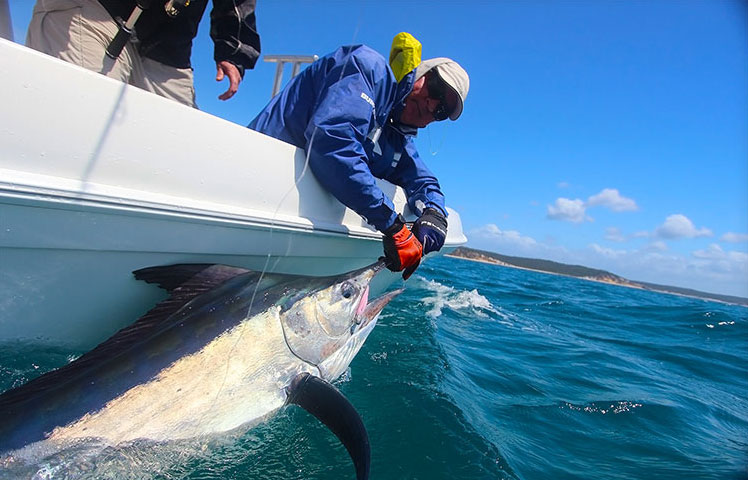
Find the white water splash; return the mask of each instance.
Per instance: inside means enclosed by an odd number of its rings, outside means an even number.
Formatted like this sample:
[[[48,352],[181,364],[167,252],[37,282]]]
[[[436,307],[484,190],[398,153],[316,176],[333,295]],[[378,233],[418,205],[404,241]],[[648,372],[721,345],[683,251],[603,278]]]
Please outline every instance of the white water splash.
[[[717,326],[724,326],[729,325],[733,325],[736,323],[733,321],[722,321],[718,323],[717,322]],[[711,329],[715,328],[715,325],[713,324],[705,324],[706,327]]]
[[[643,406],[643,404],[629,401],[618,401],[609,403],[595,402],[585,405],[576,405],[571,403],[565,402],[561,408],[567,408],[573,411],[582,411],[588,413],[596,413],[604,415],[609,413],[616,414],[631,412],[635,409]]]
[[[486,297],[482,295],[475,289],[469,291],[465,290],[458,290],[452,287],[444,285],[434,280],[427,280],[421,277],[415,277],[418,281],[418,287],[423,288],[434,295],[426,296],[421,300],[426,306],[431,307],[427,314],[430,317],[435,318],[441,316],[444,307],[456,311],[469,311],[473,314],[480,317],[489,317],[489,312],[497,315],[503,319],[508,320],[508,317],[493,306]]]

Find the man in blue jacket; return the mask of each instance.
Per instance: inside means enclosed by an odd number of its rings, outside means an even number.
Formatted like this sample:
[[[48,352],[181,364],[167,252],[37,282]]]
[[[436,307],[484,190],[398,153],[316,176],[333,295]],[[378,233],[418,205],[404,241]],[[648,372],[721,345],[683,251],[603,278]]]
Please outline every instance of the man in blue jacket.
[[[414,143],[416,131],[434,121],[459,118],[469,87],[469,76],[456,62],[447,58],[437,58],[424,61],[398,81],[388,63],[380,54],[363,45],[343,47],[319,59],[292,80],[248,126],[253,129],[305,149],[308,153],[310,169],[321,184],[345,205],[358,213],[370,224],[382,233],[387,266],[393,271],[404,271],[403,277],[407,279],[417,267],[422,256],[443,246],[447,230],[445,202],[437,180],[418,155]],[[419,217],[410,231],[390,200],[376,184],[375,177],[385,179],[404,188],[410,207]]]

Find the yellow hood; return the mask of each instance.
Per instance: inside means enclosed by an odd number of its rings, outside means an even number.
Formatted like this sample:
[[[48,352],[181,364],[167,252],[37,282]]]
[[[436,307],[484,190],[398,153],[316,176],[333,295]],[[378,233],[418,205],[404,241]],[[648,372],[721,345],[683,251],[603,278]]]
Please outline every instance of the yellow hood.
[[[393,38],[389,59],[389,63],[398,83],[402,78],[418,66],[421,62],[421,57],[422,45],[417,39],[407,32],[401,32]]]

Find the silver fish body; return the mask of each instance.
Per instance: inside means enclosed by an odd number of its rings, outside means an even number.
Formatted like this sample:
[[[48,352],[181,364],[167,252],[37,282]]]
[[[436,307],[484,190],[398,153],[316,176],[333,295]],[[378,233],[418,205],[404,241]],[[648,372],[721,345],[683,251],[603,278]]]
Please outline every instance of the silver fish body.
[[[0,396],[0,415],[13,420],[0,424],[0,452],[17,450],[39,442],[56,449],[87,438],[111,446],[138,440],[161,442],[213,435],[250,427],[290,402],[299,404],[319,417],[346,443],[366,443],[362,445],[346,445],[356,464],[358,479],[368,476],[368,460],[354,458],[368,455],[368,439],[365,434],[347,432],[332,412],[325,419],[313,412],[318,404],[343,402],[327,385],[344,373],[372,330],[383,307],[400,292],[393,292],[369,303],[369,283],[382,268],[381,262],[341,276],[321,278],[263,274],[219,265],[156,267],[135,272],[137,277],[164,287],[172,294],[131,326],[126,328],[78,360]]]

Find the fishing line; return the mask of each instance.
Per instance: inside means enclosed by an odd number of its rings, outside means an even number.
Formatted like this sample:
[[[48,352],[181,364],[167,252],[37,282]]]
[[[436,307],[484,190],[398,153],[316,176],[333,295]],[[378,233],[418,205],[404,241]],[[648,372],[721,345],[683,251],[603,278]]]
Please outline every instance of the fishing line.
[[[433,148],[433,144],[431,136],[431,132],[433,127],[434,127],[434,123],[430,124],[427,129],[427,133],[429,146],[429,151],[432,156],[436,156],[441,149],[444,143],[446,136],[446,130],[442,130],[441,135],[441,139],[438,147],[435,151]]]
[[[268,242],[272,246],[272,239],[276,226],[277,216],[280,209],[287,198],[293,191],[298,189],[299,184],[306,174],[309,167],[309,161],[316,134],[318,130],[318,126],[316,124],[310,138],[305,154],[305,161],[300,175],[295,179],[294,184],[283,196],[279,201],[272,215],[269,231]],[[247,316],[250,314],[261,282],[268,270],[272,254],[272,250],[268,250],[263,268],[261,272],[252,294],[247,312]],[[355,39],[358,34],[361,25],[362,11],[359,16],[359,20],[353,34],[351,44],[355,43]],[[342,67],[338,82],[341,81],[344,76],[347,67],[350,61],[350,57]],[[275,269],[283,256],[277,256],[272,269]],[[288,255],[291,244],[290,235],[285,254]],[[232,347],[232,352],[241,338],[243,331]]]
[[[208,413],[213,410],[217,401],[224,389],[230,368],[231,357],[244,335],[248,323],[244,322],[239,327],[239,332],[226,357],[224,373],[220,384],[211,401],[210,407],[205,410],[200,418],[197,422],[197,425],[201,425],[204,421]],[[309,158],[311,148],[309,148],[305,156],[305,161],[300,175],[295,179],[294,184],[283,196],[278,203],[273,213],[270,225],[268,239],[268,244],[272,246],[272,241],[277,219],[277,215],[287,197],[296,189],[308,170]],[[256,296],[263,279],[268,271],[269,264],[273,253],[270,246],[262,270],[255,284],[245,316],[248,318],[252,311]],[[289,233],[289,240],[287,245],[286,256],[290,249],[292,233]],[[314,139],[317,129],[316,125],[310,140],[310,147]],[[282,257],[278,256],[275,263],[272,268],[274,269]]]
[[[276,255],[275,263],[270,267],[271,259],[273,255],[272,242],[277,223],[277,216],[283,204],[291,193],[298,190],[298,186],[308,172],[310,156],[318,128],[316,124],[306,148],[304,164],[301,172],[298,177],[294,179],[294,183],[280,199],[274,211],[270,222],[268,240],[269,247],[262,270],[255,284],[250,300],[245,317],[249,317],[262,281],[268,271],[275,269],[282,258],[286,258],[290,251],[294,232],[289,230],[286,251],[283,255]],[[209,407],[203,413],[197,423],[198,427],[204,422],[208,413],[212,411],[225,387],[230,367],[230,363],[233,352],[235,351],[244,335],[247,325],[245,321],[240,327],[238,335],[231,347],[226,359],[224,373],[220,385],[214,395]],[[358,21],[351,40],[351,45],[355,44],[355,40],[360,30],[363,16],[363,4],[362,2]],[[350,61],[350,56],[341,69],[339,82],[342,80]],[[252,466],[256,465],[262,458],[258,458]],[[371,113],[376,118],[375,111]]]

